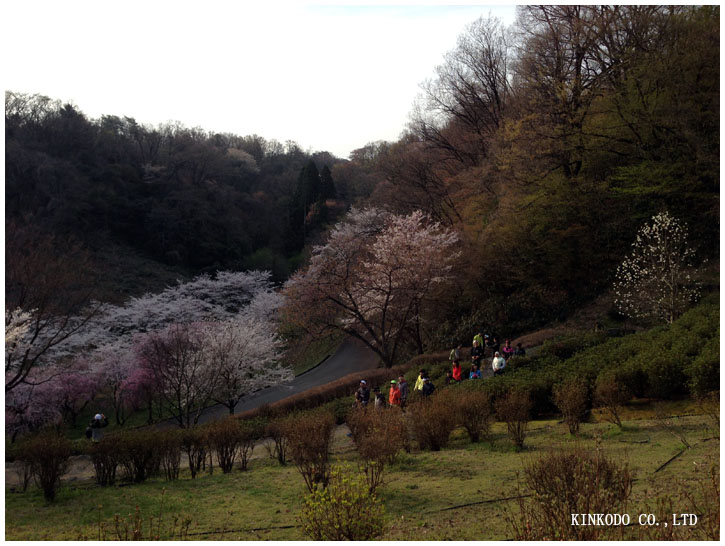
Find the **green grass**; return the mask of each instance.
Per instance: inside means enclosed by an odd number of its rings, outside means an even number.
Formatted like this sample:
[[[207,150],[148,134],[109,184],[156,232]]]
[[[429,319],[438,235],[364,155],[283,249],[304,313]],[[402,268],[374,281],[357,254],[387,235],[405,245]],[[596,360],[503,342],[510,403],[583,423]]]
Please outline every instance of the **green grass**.
[[[526,462],[544,453],[577,445],[595,449],[599,443],[610,457],[627,462],[637,478],[628,512],[636,515],[646,500],[652,500],[652,492],[672,492],[698,475],[696,464],[712,453],[719,458],[719,439],[704,440],[713,436],[713,430],[705,416],[682,417],[676,421],[693,447],[658,473],[653,472],[682,448],[679,439],[658,427],[649,417],[639,420],[633,414],[622,431],[605,422],[583,424],[580,437],[571,437],[566,426],[553,419],[531,422],[523,451],[513,450],[502,423],[493,424],[490,440],[471,445],[463,430],[456,430],[447,449],[437,452],[405,452],[387,469],[386,482],[380,493],[387,516],[386,540],[426,540],[430,539],[489,540],[510,538],[502,516],[503,511],[518,510],[514,504],[495,500],[516,495],[517,477]],[[137,505],[143,517],[162,517],[165,529],[175,516],[186,516],[192,520],[189,539],[258,540],[304,540],[295,524],[306,490],[302,479],[293,465],[281,467],[257,446],[263,457],[252,460],[249,472],[236,471],[226,476],[217,471],[192,480],[187,472],[176,482],[153,479],[141,484],[100,488],[88,480],[65,483],[53,504],[46,504],[39,489],[31,486],[27,492],[14,492],[6,485],[6,538],[10,540],[74,540],[81,536],[98,537],[99,521],[110,525],[115,514],[131,515]],[[334,461],[358,461],[352,442],[342,430],[337,430],[332,451]],[[448,509],[470,503],[479,503],[470,506]]]

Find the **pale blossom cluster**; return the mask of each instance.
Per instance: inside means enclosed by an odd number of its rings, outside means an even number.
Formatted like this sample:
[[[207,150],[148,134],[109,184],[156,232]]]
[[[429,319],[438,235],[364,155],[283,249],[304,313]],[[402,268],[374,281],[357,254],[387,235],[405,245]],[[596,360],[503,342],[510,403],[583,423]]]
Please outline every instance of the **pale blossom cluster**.
[[[618,267],[614,284],[615,303],[622,313],[633,318],[654,318],[671,323],[693,302],[699,298],[700,286],[695,277],[695,251],[688,244],[687,227],[665,211],[654,216],[651,221],[640,228],[630,253]]]
[[[276,332],[276,317],[282,300],[273,288],[269,272],[248,272],[218,272],[214,277],[203,275],[187,283],[180,283],[161,292],[132,299],[122,306],[104,305],[72,336],[48,348],[21,384],[8,391],[6,382],[6,425],[11,433],[23,432],[60,418],[71,421],[92,401],[98,392],[103,391],[118,424],[123,424],[130,413],[160,394],[170,400],[184,391],[184,404],[177,404],[182,426],[193,424],[186,414],[192,407],[196,410],[213,399],[237,401],[253,390],[291,379],[291,372],[280,363],[282,348]],[[32,327],[33,313],[17,310],[6,312],[6,379],[19,349],[32,347],[32,336],[50,335],[51,329],[34,332]],[[141,351],[153,341],[161,341],[171,350],[152,367]],[[182,358],[172,352],[182,346],[181,340],[186,335],[188,353]],[[234,340],[224,345],[222,339]]]
[[[407,215],[396,215],[377,208],[354,209],[332,230],[326,244],[313,249],[309,267],[293,276],[284,287],[285,302],[284,312],[289,320],[314,333],[327,329],[338,329],[361,340],[376,352],[388,366],[394,361],[396,353],[404,343],[413,342],[420,346],[421,318],[429,306],[429,299],[437,287],[450,279],[452,266],[458,254],[454,249],[459,237],[454,232],[431,220],[419,210]]]

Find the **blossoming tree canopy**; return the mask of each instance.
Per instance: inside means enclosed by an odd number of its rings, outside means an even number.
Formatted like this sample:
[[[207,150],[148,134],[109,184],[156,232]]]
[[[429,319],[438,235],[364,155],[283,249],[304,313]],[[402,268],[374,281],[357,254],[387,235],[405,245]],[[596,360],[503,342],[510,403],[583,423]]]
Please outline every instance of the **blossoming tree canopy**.
[[[340,330],[361,340],[377,353],[387,366],[391,366],[401,345],[420,336],[420,322],[434,288],[449,280],[453,263],[458,254],[454,249],[458,239],[454,232],[432,221],[419,211],[406,215],[397,215],[373,208],[351,210],[346,220],[335,226],[326,244],[314,248],[309,267],[293,276],[283,289],[286,300],[284,310],[287,320],[315,334],[332,329]]]
[[[175,396],[174,415],[182,426],[191,426],[198,419],[197,410],[214,399],[227,405],[254,390],[292,379],[292,373],[280,364],[281,345],[276,333],[276,318],[282,299],[274,290],[268,272],[219,272],[213,277],[204,274],[187,283],[180,283],[161,292],[131,299],[125,306],[105,305],[75,333],[58,343],[46,343],[42,354],[23,377],[28,386],[6,400],[6,416],[10,415],[15,430],[24,431],[37,427],[40,421],[60,416],[73,419],[81,407],[101,388],[107,395],[118,425],[122,425],[130,413],[162,395]],[[32,354],[37,343],[30,336],[42,337],[43,332],[33,328],[34,311],[6,310],[6,392],[8,379],[17,376],[16,369],[29,358],[21,358],[26,352]],[[44,395],[58,392],[69,384],[87,391],[73,403]],[[41,396],[47,399],[42,404],[56,399],[64,406],[39,414]],[[173,381],[174,372],[188,382]],[[229,335],[225,345],[222,331]]]
[[[214,371],[218,379],[218,385],[211,396],[213,400],[226,406],[232,415],[236,405],[242,397],[255,391],[293,380],[292,370],[279,362],[281,354],[281,343],[267,322],[259,320],[251,314],[233,320],[222,322],[211,322],[203,324],[205,361]]]
[[[638,232],[630,253],[617,269],[614,286],[615,303],[622,313],[633,318],[655,318],[671,323],[699,296],[699,284],[694,278],[695,269],[694,265],[695,251],[688,245],[688,227],[665,211],[654,216],[650,223],[643,225]]]

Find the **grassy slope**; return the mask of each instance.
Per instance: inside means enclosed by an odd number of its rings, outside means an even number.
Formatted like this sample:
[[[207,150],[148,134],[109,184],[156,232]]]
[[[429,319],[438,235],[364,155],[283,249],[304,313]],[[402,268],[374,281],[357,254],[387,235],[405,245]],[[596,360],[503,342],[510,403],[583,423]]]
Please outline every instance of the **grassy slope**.
[[[388,522],[385,539],[502,539],[508,537],[502,514],[503,510],[517,510],[513,503],[497,502],[444,511],[440,510],[454,506],[511,496],[516,493],[516,477],[525,462],[549,449],[561,449],[579,442],[586,447],[595,448],[597,435],[602,438],[602,446],[610,456],[627,461],[637,478],[629,511],[633,516],[639,513],[645,498],[652,500],[655,492],[672,492],[676,484],[695,477],[696,463],[710,453],[719,458],[719,440],[701,441],[714,435],[704,416],[684,417],[676,420],[694,447],[658,473],[653,472],[680,449],[680,440],[656,426],[647,408],[630,408],[624,432],[605,422],[584,424],[580,439],[571,438],[564,425],[552,420],[531,422],[526,451],[518,453],[512,450],[503,425],[494,425],[491,441],[471,445],[462,430],[457,430],[449,447],[439,453],[415,451],[402,455],[388,473],[382,495]],[[224,475],[218,472],[192,481],[186,472],[179,481],[169,483],[157,478],[143,484],[100,488],[89,482],[77,482],[65,485],[52,506],[45,503],[39,490],[32,487],[25,493],[12,492],[6,485],[6,539],[76,539],[80,536],[97,537],[99,520],[110,525],[114,514],[129,515],[137,505],[144,517],[162,515],[167,523],[177,516],[186,515],[192,519],[190,534],[226,529],[224,534],[189,535],[195,539],[303,539],[298,528],[278,528],[294,525],[306,490],[294,466],[281,467],[265,457],[252,461],[249,472]],[[342,426],[337,432],[333,450],[335,461],[358,459],[353,446]],[[671,413],[692,413],[693,409],[687,402],[671,403]]]

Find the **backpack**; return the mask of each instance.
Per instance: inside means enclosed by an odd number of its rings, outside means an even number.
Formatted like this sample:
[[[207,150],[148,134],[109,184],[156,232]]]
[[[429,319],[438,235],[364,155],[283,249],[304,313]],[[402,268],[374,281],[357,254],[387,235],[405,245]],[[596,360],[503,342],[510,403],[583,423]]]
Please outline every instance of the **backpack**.
[[[91,439],[92,437],[93,432],[91,427],[89,425],[85,430],[85,434],[86,438]]]

